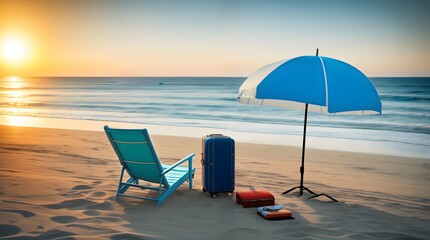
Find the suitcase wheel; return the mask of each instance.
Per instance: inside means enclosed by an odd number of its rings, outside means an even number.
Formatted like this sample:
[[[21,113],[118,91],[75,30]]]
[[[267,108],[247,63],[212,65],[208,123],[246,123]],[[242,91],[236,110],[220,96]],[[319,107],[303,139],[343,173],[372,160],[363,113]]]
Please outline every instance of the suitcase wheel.
[[[213,198],[217,198],[217,194],[216,193],[212,193],[214,194],[211,194],[212,199]]]
[[[201,189],[204,191],[202,192],[206,192],[206,189],[205,188]]]

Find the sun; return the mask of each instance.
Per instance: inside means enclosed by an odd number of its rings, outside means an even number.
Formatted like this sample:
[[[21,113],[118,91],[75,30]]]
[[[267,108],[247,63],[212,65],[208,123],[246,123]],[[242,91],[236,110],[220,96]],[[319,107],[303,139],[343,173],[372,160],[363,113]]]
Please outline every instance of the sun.
[[[22,38],[16,37],[10,37],[5,39],[2,43],[1,50],[3,60],[7,63],[14,64],[20,63],[25,60],[28,54],[27,44],[26,43]]]

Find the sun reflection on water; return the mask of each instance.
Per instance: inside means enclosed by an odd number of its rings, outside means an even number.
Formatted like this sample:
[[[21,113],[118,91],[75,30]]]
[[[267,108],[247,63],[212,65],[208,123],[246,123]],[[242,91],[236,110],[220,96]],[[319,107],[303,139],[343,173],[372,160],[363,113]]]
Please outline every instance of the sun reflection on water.
[[[7,96],[6,104],[17,107],[27,105],[25,95],[23,90],[15,90],[6,92]]]
[[[21,88],[25,87],[25,82],[22,78],[15,76],[8,76],[10,77],[6,77],[4,81],[5,83],[5,88],[12,88],[14,89]]]
[[[0,91],[0,98],[1,106],[4,107],[20,107],[28,105],[28,100],[26,95],[26,91],[24,88],[26,84],[24,80],[19,77],[14,76],[10,77],[7,77],[1,80],[3,86]]]
[[[27,107],[26,107],[30,102],[28,89],[26,89],[27,83],[24,79],[16,76],[12,76],[8,77],[0,78],[0,113],[2,120],[2,124],[13,126],[27,126],[31,124],[31,119],[21,115],[26,115],[33,110]]]

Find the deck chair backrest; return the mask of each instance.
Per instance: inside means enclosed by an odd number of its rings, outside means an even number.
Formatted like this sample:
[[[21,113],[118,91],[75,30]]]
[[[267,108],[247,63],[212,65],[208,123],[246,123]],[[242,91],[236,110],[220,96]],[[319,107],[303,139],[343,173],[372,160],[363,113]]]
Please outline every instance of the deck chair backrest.
[[[162,183],[167,187],[169,187],[165,177],[160,175],[163,170],[151,141],[148,133],[146,129],[141,129],[137,130],[133,129],[112,129],[106,126],[105,127],[105,131],[121,163],[125,168],[131,177],[136,177],[143,180],[155,183],[160,183],[160,178],[162,178]]]

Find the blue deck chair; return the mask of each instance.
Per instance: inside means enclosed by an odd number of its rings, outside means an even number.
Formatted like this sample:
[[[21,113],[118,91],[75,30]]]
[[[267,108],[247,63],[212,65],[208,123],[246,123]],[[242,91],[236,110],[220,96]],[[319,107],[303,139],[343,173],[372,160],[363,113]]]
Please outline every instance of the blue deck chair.
[[[104,129],[118,157],[122,167],[119,184],[116,197],[123,196],[157,201],[158,208],[165,199],[188,179],[190,189],[192,189],[192,180],[195,170],[192,166],[192,159],[195,155],[194,153],[189,155],[181,160],[172,165],[161,164],[158,158],[149,136],[147,129],[112,129],[105,125]],[[154,190],[158,192],[158,197],[144,197],[126,194],[125,193],[129,187],[134,187],[144,189]],[[124,171],[127,171],[130,177],[127,182],[123,182]],[[187,161],[188,161],[188,167],[178,166]],[[146,185],[139,184],[139,180],[146,181]]]

